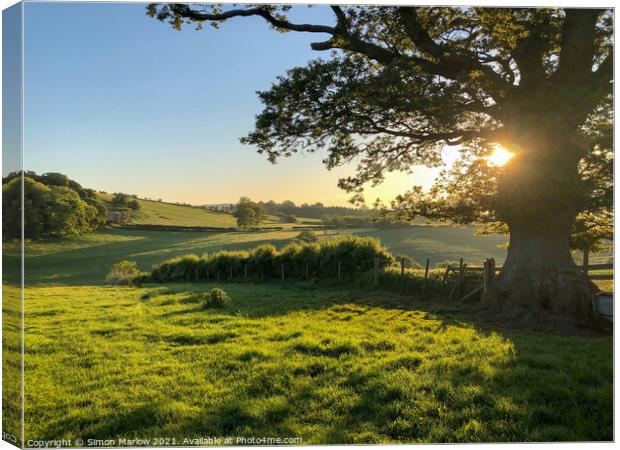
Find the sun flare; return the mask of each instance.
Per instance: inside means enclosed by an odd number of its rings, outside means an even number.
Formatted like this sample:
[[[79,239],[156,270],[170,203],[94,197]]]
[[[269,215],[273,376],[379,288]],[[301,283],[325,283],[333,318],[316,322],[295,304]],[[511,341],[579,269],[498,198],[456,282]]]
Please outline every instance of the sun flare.
[[[493,151],[487,158],[488,163],[491,165],[500,167],[505,165],[514,155],[513,153],[498,145]]]

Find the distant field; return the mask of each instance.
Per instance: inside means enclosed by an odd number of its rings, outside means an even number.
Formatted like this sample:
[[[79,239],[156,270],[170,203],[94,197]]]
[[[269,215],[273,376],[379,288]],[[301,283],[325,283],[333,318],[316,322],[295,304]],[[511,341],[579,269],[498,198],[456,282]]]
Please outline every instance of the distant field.
[[[304,284],[228,284],[220,285],[231,294],[232,304],[221,310],[206,310],[190,296],[193,289],[208,290],[217,284],[168,285],[136,289],[110,286],[38,287],[26,289],[26,318],[29,330],[26,339],[26,439],[168,437],[185,446],[184,438],[203,436],[263,436],[302,437],[302,444],[335,443],[557,441],[613,440],[613,355],[611,338],[571,337],[539,332],[512,332],[480,328],[453,309],[455,305],[425,302],[392,293],[318,287]],[[19,343],[6,342],[4,363],[19,363]],[[8,305],[3,310],[5,320],[18,313]],[[7,429],[15,429],[16,419],[5,417]]]
[[[139,199],[140,210],[131,215],[125,224],[132,225],[147,225],[193,227],[232,228],[237,227],[237,222],[234,216],[229,213],[210,210],[198,207],[181,205],[170,203]],[[268,214],[260,227],[276,227],[288,228],[299,226],[302,221],[305,226],[320,225],[320,219],[298,218],[299,223],[285,223],[283,216]],[[100,197],[108,202],[112,199],[112,195],[99,193]]]
[[[138,199],[140,206],[140,210],[131,217],[126,223],[130,224],[143,225],[196,226],[226,228],[236,227],[236,221],[232,214],[208,210],[201,208],[147,200]],[[111,199],[110,195],[101,195],[107,202]]]
[[[400,254],[408,255],[418,262],[423,264],[428,257],[432,264],[446,260],[458,261],[463,256],[465,263],[481,265],[486,258],[495,258],[498,264],[502,264],[506,255],[505,245],[508,240],[507,236],[501,235],[478,236],[474,234],[474,227],[459,228],[450,226],[416,226],[411,228],[383,230],[371,229],[363,229],[355,232],[360,235],[378,237],[395,255]]]

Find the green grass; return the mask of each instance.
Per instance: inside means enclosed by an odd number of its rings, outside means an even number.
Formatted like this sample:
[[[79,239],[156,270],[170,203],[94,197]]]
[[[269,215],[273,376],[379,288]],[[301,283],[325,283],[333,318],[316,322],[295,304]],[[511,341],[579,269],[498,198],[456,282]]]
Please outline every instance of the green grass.
[[[437,300],[422,302],[398,294],[302,284],[195,284],[128,288],[101,286],[112,264],[123,259],[137,260],[142,270],[177,255],[225,249],[243,249],[268,241],[282,247],[297,235],[299,231],[223,232],[181,232],[110,229],[72,239],[52,239],[26,243],[26,439],[145,437],[250,436],[302,437],[304,443],[428,442],[612,440],[612,338],[573,337],[535,332],[496,330],[479,326],[454,306]],[[502,238],[473,237],[443,228],[419,228],[385,231],[358,229],[353,233],[381,237],[395,253],[406,253],[421,262],[429,254],[433,262],[462,256],[473,262],[492,255]],[[18,431],[19,327],[19,291],[4,284],[4,429]],[[233,300],[223,309],[203,309],[193,291],[224,287]],[[17,270],[19,245],[5,242],[3,259],[5,278]],[[347,231],[332,230],[318,233],[322,239]]]
[[[145,437],[161,436],[174,437],[180,446],[184,437],[211,436],[262,436],[303,437],[303,443],[447,442],[612,440],[612,338],[570,337],[532,332],[513,332],[480,328],[448,304],[425,302],[384,292],[364,292],[307,285],[204,284],[129,288],[94,286],[26,288],[26,439]],[[232,300],[224,309],[205,309],[193,300],[191,291],[216,287],[225,288]],[[5,361],[13,357],[17,347],[5,346]],[[15,312],[5,308],[5,317]]]
[[[507,236],[497,234],[486,236],[474,235],[474,227],[432,226],[421,225],[408,228],[384,230],[372,229],[362,229],[356,230],[356,234],[376,237],[396,255],[401,254],[408,255],[423,265],[428,257],[431,262],[431,266],[438,262],[446,260],[458,260],[463,256],[465,263],[480,265],[486,258],[495,258],[498,264],[503,263],[506,255],[505,245],[508,240]]]
[[[232,214],[213,211],[195,207],[179,205],[161,202],[144,200],[138,200],[141,207],[137,214],[130,219],[127,224],[152,225],[195,226],[227,228],[236,227],[236,220]]]
[[[3,432],[16,437],[21,435],[21,380],[22,376],[21,339],[21,293],[19,289],[3,283],[2,288],[2,377],[2,424]]]

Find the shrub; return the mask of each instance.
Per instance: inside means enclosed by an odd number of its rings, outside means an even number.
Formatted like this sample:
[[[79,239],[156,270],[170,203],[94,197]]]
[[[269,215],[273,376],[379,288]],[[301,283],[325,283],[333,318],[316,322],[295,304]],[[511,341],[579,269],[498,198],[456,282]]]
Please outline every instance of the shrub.
[[[154,266],[151,275],[152,280],[160,282],[181,281],[189,281],[196,280],[196,271],[198,267],[199,257],[193,254],[190,254],[173,258],[158,265]]]
[[[112,266],[111,270],[107,276],[106,281],[111,284],[120,285],[136,285],[145,281],[149,277],[148,273],[140,271],[135,261],[129,261],[125,260],[116,263]]]
[[[444,260],[435,264],[435,268],[446,268],[449,266],[455,267],[459,267],[460,263],[459,261],[448,260]]]
[[[343,278],[358,278],[374,268],[375,258],[379,259],[379,267],[389,266],[393,259],[388,250],[380,245],[378,240],[368,237],[343,236],[312,243],[301,242],[288,244],[280,252],[271,244],[260,245],[248,251],[221,251],[211,254],[205,254],[200,258],[195,255],[180,256],[164,262],[154,267],[152,273],[152,280],[162,282],[214,280],[219,276],[219,280],[242,277],[247,267],[248,277],[256,279],[279,279],[281,275],[281,265],[283,265],[286,279],[305,279],[307,269],[310,276],[324,278],[335,278],[339,261],[341,265]]]
[[[214,288],[205,295],[203,306],[206,308],[222,308],[226,306],[230,302],[230,298],[226,292],[222,289],[218,288]]]
[[[266,278],[270,278],[276,276],[276,259],[278,255],[278,252],[274,246],[270,244],[265,244],[254,248],[250,252],[248,262],[249,270],[253,273],[258,275],[261,279]]]
[[[207,254],[203,256],[203,260],[205,263],[205,270],[208,270],[211,275],[217,274],[219,272],[224,278],[228,278],[232,269],[233,277],[238,276],[244,270],[244,266],[248,260],[248,252],[244,251],[219,251],[214,254],[210,255]]]
[[[343,270],[341,275],[348,277],[358,276],[373,269],[374,265],[374,259],[378,257],[380,266],[384,267],[390,264],[394,260],[387,249],[383,247],[377,239],[369,237],[360,237],[349,235],[345,235],[334,239],[324,240],[319,243],[320,250],[319,261],[319,271],[322,276],[333,276],[335,269],[340,261]]]
[[[318,237],[313,231],[309,230],[305,230],[301,232],[300,232],[296,238],[299,241],[306,243],[316,242],[320,239]]]
[[[408,255],[398,255],[393,259],[395,259],[395,263],[397,263],[399,267],[400,265],[402,260],[404,259],[405,264],[405,268],[409,268],[420,269],[424,267]]]

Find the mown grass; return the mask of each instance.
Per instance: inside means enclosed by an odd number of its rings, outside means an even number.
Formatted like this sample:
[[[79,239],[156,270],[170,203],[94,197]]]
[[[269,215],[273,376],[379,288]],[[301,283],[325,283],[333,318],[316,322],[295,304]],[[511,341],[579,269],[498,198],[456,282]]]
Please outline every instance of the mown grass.
[[[306,443],[439,442],[612,440],[612,339],[572,337],[532,332],[512,332],[480,328],[455,311],[452,305],[422,301],[384,292],[366,292],[301,284],[217,284],[212,283],[131,288],[92,286],[26,288],[26,439],[142,437],[167,436],[178,438],[202,436],[301,436]],[[193,300],[191,291],[224,287],[233,301],[223,309],[205,309]]]

